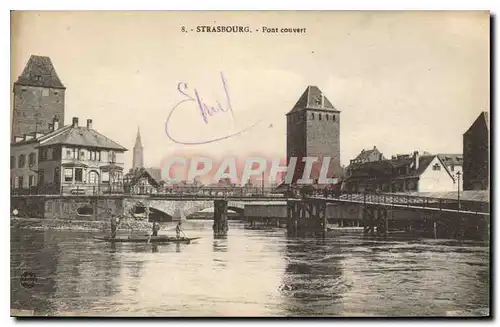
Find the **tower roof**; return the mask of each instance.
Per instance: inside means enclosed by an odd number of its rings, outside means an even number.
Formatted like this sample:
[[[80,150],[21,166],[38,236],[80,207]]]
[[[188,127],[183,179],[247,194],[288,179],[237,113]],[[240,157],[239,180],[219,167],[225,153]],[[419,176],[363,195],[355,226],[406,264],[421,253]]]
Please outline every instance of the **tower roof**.
[[[54,88],[65,89],[65,87],[60,80],[49,57],[43,56],[31,55],[31,56],[22,73],[14,84],[32,86],[47,87]]]
[[[135,148],[142,148],[142,144],[141,139],[139,126],[137,132],[136,141],[134,147]]]
[[[333,105],[324,95],[320,89],[316,86],[308,86],[293,108],[289,113],[295,112],[304,109],[313,109],[326,110],[334,112],[341,112],[336,109]]]
[[[466,134],[472,133],[476,128],[482,124],[489,132],[489,120],[488,113],[483,111],[480,114],[474,122],[465,133]]]

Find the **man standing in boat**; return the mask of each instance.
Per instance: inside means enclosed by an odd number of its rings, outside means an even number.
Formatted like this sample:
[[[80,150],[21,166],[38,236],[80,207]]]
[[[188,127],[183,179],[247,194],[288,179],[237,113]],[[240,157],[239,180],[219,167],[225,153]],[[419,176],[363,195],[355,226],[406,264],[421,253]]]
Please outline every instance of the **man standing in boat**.
[[[113,240],[116,236],[118,221],[116,215],[112,215],[111,220],[111,237]]]
[[[152,236],[158,236],[158,231],[160,230],[160,226],[155,220],[153,223],[153,229]]]
[[[179,222],[176,227],[176,235],[178,240],[180,238],[180,234],[182,231],[181,226],[181,222]]]

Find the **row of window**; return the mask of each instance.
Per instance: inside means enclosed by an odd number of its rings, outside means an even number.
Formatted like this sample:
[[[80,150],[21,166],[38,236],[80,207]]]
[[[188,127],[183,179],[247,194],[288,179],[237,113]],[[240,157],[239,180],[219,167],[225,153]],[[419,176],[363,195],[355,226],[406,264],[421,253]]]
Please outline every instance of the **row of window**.
[[[17,168],[25,168],[26,164],[26,156],[25,154],[21,154],[18,158],[17,163]],[[35,152],[28,154],[28,167],[33,167],[36,163],[36,154]],[[16,168],[16,160],[15,156],[11,156],[10,159],[10,164],[11,168]]]
[[[28,185],[25,185],[25,181],[24,176],[20,176],[12,178],[11,181],[11,187],[16,188],[23,188],[27,187],[30,188],[36,186],[37,186],[36,180],[36,176],[32,175],[29,175],[27,181]]]
[[[88,184],[109,183],[110,179],[109,173],[103,172],[101,176],[101,181],[99,178],[99,173],[93,170],[88,172],[86,182],[84,179],[84,172],[83,168],[65,168],[63,172],[63,181],[66,182],[81,182],[79,183],[87,182]],[[28,180],[27,185],[25,182],[26,180],[24,176],[18,176],[11,179],[11,187],[16,188],[21,188],[32,187],[37,186],[36,177],[35,175],[30,175],[27,180]],[[46,182],[55,182],[57,185],[60,178],[60,171],[57,166],[54,171],[54,181],[45,181],[45,170],[38,170],[38,179],[40,184],[44,184]]]
[[[59,95],[59,90],[55,89],[42,88],[42,96],[49,96],[51,90],[54,95]],[[35,77],[34,75],[35,80],[42,80],[41,76],[40,75],[36,75]],[[22,87],[22,92],[26,92],[27,91],[27,87]]]
[[[75,148],[71,149],[66,149],[65,155],[65,159],[87,160],[94,161],[100,161],[102,160],[101,151],[97,150],[86,150]],[[107,158],[109,162],[116,162],[116,153],[113,151],[108,151],[107,154]]]
[[[101,151],[95,150],[83,150],[75,148],[71,149],[67,149],[65,152],[65,159],[87,160],[94,161],[101,161]],[[57,160],[61,159],[61,150],[58,148],[42,148],[39,152],[39,162],[44,161]],[[25,168],[27,159],[25,154],[20,154],[17,159],[17,163],[15,156],[10,156],[10,164],[11,168]],[[37,153],[33,152],[28,155],[28,167],[33,167],[36,163],[36,154]],[[108,162],[116,162],[116,153],[113,151],[108,151],[107,154]]]
[[[315,120],[316,118],[321,121],[324,118],[326,121],[330,121],[334,122],[336,121],[336,117],[333,113],[332,115],[328,114],[317,113],[317,116],[313,111],[310,116],[310,120]],[[294,123],[301,120],[301,119],[305,119],[307,117],[307,113],[304,113],[302,117],[296,114],[291,116],[292,122]]]

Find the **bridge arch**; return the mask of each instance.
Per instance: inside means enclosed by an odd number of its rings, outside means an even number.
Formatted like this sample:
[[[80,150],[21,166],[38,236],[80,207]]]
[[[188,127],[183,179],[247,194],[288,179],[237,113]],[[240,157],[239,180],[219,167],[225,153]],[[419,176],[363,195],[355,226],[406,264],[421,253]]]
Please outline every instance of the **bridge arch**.
[[[152,213],[157,216],[163,221],[177,221],[185,219],[192,214],[208,208],[214,207],[214,201],[212,200],[207,201],[185,200],[155,199],[141,198],[139,199],[129,198],[124,201],[124,209],[125,215],[131,216],[137,219],[146,218],[145,208],[150,207],[150,214]],[[228,209],[243,215],[244,209],[244,205],[242,202],[232,201],[228,201]]]

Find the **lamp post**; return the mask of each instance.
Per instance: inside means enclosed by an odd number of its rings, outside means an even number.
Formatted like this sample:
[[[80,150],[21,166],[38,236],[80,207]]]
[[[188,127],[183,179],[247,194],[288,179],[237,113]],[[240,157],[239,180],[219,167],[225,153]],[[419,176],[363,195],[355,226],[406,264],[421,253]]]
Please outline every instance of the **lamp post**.
[[[458,207],[458,211],[460,211],[460,180],[461,172],[459,171],[456,173],[457,177],[457,183],[458,181],[457,190]]]

